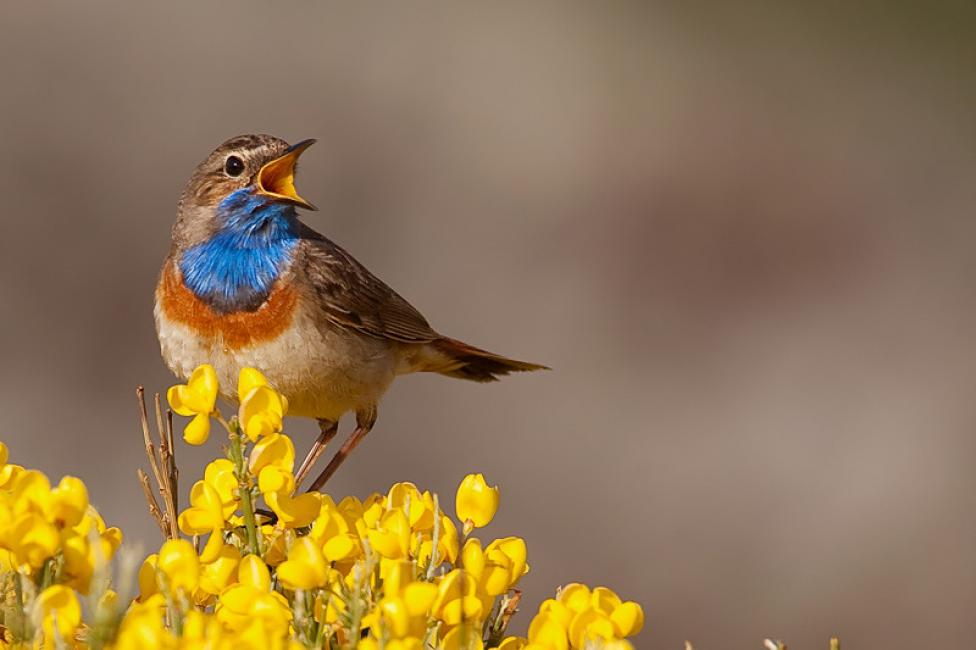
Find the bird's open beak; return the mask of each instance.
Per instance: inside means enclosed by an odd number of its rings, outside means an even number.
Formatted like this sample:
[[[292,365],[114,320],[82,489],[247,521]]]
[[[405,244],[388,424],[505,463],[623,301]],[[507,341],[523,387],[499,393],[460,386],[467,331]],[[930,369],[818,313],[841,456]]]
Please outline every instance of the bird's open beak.
[[[309,139],[290,146],[282,156],[265,164],[259,171],[257,175],[258,191],[264,195],[282,201],[288,202],[310,210],[318,210],[315,206],[298,195],[294,184],[295,166],[300,155],[309,147],[317,141],[313,139]]]

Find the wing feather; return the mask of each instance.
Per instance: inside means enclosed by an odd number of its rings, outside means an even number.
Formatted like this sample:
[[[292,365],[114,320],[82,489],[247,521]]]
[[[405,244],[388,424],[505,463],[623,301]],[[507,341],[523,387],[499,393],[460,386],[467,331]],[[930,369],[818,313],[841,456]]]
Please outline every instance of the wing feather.
[[[439,339],[440,335],[432,329],[424,317],[402,297],[375,276],[343,249],[318,233],[309,230],[303,238],[302,247],[304,273],[326,318],[338,326],[356,330],[368,335],[402,342],[425,343]]]

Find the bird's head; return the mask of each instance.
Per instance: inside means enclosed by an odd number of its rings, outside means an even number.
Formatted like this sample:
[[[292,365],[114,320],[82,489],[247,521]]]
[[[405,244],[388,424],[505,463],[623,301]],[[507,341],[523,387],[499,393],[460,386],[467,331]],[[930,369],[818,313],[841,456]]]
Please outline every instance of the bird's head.
[[[295,208],[317,209],[297,193],[294,183],[297,159],[316,140],[305,140],[294,145],[269,135],[241,135],[224,142],[197,166],[186,187],[180,202],[178,218],[174,231],[174,243],[183,248],[205,241],[218,232],[233,230],[244,236],[262,231],[270,222],[295,219]]]

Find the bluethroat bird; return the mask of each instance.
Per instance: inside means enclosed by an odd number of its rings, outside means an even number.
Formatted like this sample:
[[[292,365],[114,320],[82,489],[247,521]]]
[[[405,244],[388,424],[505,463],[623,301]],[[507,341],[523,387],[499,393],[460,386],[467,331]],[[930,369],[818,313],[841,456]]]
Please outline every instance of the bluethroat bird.
[[[155,295],[155,319],[162,355],[170,370],[185,380],[198,365],[209,363],[216,369],[221,387],[234,386],[241,367],[256,367],[288,401],[290,414],[318,419],[321,432],[295,476],[299,485],[337,431],[340,416],[355,411],[356,428],[309,489],[318,491],[374,426],[379,400],[397,376],[417,372],[431,372],[484,383],[513,372],[545,369],[542,365],[509,359],[439,334],[413,306],[380,280],[343,249],[299,220],[295,208],[317,209],[297,193],[294,183],[296,161],[315,140],[308,140],[292,145],[269,135],[245,135],[229,139],[210,154],[194,171],[180,200],[169,253],[164,262]]]

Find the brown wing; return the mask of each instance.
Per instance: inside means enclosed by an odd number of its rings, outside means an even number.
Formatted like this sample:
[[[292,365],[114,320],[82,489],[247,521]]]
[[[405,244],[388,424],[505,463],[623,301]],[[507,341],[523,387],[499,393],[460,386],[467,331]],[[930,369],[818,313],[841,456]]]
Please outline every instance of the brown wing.
[[[326,317],[336,325],[357,330],[371,336],[404,342],[425,343],[441,338],[416,309],[340,247],[309,228],[303,235],[302,247],[305,275]]]

